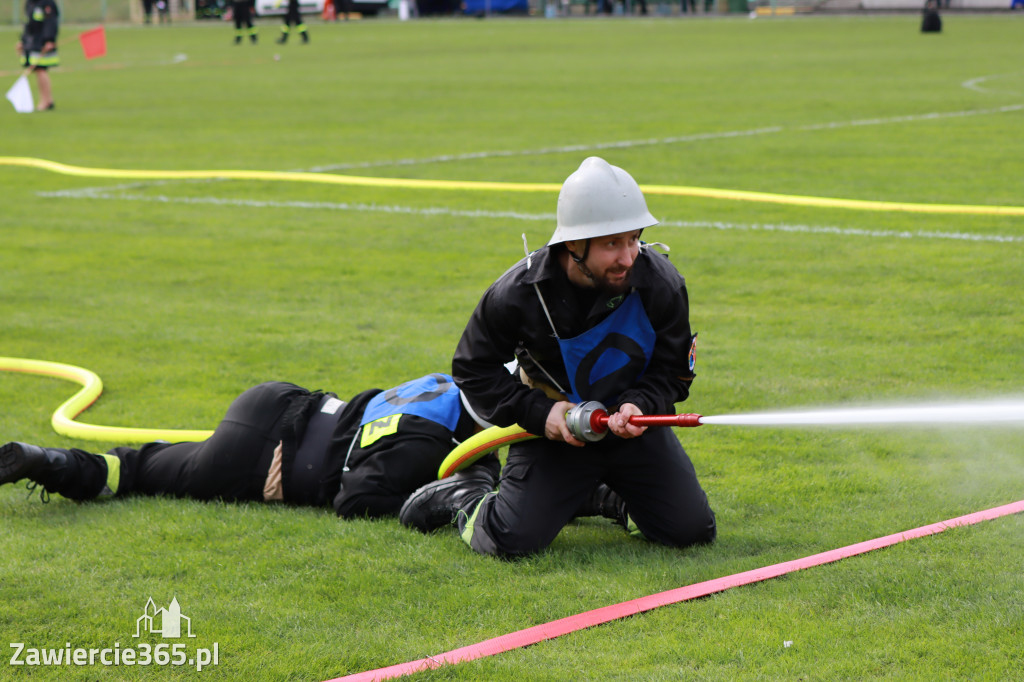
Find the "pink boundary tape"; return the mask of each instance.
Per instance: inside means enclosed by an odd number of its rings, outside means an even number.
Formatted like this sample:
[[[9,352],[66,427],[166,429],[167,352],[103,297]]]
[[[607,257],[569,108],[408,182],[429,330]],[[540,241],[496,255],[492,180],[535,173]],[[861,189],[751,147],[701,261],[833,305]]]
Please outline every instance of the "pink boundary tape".
[[[825,564],[890,546],[909,540],[940,533],[950,528],[971,525],[1001,517],[1024,512],[1024,499],[1017,502],[1001,506],[794,560],[731,575],[596,609],[497,637],[464,647],[418,660],[332,679],[326,682],[355,682],[390,679],[429,669],[490,656],[647,611],[663,606],[698,598],[737,587],[778,577],[788,573]]]

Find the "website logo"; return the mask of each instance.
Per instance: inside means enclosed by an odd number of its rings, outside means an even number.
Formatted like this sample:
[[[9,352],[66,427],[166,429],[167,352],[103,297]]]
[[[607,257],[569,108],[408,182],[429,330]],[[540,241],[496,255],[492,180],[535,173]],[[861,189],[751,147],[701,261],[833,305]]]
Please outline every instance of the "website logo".
[[[89,648],[72,646],[71,642],[65,642],[63,647],[38,647],[28,646],[23,642],[14,642],[9,645],[13,651],[8,665],[29,667],[46,666],[78,667],[98,665],[106,667],[157,666],[191,666],[198,672],[211,665],[219,665],[219,642],[214,642],[211,647],[192,647],[182,642],[173,643],[163,642],[152,644],[142,641],[124,648],[117,640],[112,647]],[[175,596],[166,608],[158,607],[151,596],[143,609],[142,615],[136,618],[133,639],[158,635],[164,639],[188,639],[197,637],[192,628],[192,619],[182,613],[181,606]]]
[[[151,596],[144,609],[143,615],[136,620],[136,631],[133,637],[138,638],[145,632],[153,634],[159,634],[164,638],[178,638],[182,636],[182,620],[186,625],[187,637],[192,638],[197,637],[191,631],[191,619],[181,613],[181,608],[175,596],[167,609],[157,608]]]

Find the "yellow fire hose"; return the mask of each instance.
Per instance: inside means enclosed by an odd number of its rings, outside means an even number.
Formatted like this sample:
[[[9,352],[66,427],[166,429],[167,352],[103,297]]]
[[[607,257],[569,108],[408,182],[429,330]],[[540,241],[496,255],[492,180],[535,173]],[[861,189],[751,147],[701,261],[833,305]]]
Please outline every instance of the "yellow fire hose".
[[[89,168],[29,157],[0,157],[0,165],[28,167],[71,176],[100,178],[157,180],[214,179],[296,182],[373,187],[454,191],[557,192],[562,185],[555,183],[530,183],[386,178],[320,173],[247,170],[137,170]],[[1024,216],[1024,206],[999,206],[947,204],[930,204],[817,197],[737,190],[665,185],[640,185],[644,194],[690,197],[882,212],[909,212],[914,213]]]
[[[87,369],[69,364],[21,358],[0,357],[0,371],[18,372],[67,380],[80,384],[82,388],[56,409],[51,418],[52,429],[61,435],[82,440],[113,443],[136,444],[162,440],[174,442],[196,442],[206,440],[214,432],[210,430],[183,430],[136,428],[98,425],[79,422],[75,419],[95,402],[103,391],[102,380],[97,374]],[[438,477],[444,478],[470,465],[489,452],[516,441],[535,437],[517,426],[503,428],[495,427],[485,430],[464,441],[447,456],[440,467]]]
[[[209,430],[180,430],[132,428],[86,424],[74,420],[97,400],[103,389],[102,379],[92,371],[72,365],[46,361],[6,357],[0,357],[0,370],[32,374],[68,380],[80,384],[82,388],[56,409],[51,418],[52,428],[60,435],[83,440],[119,443],[142,443],[163,440],[179,442],[206,440],[213,432]]]

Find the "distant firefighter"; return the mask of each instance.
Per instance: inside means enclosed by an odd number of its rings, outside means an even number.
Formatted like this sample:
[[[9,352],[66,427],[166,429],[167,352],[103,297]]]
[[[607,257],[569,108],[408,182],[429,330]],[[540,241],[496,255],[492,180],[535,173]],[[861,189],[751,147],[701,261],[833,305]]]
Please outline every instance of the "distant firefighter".
[[[302,19],[300,9],[299,0],[287,0],[287,10],[284,16],[281,29],[282,33],[276,42],[283,44],[287,41],[289,34],[293,27],[300,35],[304,43],[309,43],[309,37],[306,25]]]
[[[942,21],[938,11],[939,5],[938,0],[927,0],[924,6],[921,30],[924,34],[933,32],[938,33],[942,31]]]

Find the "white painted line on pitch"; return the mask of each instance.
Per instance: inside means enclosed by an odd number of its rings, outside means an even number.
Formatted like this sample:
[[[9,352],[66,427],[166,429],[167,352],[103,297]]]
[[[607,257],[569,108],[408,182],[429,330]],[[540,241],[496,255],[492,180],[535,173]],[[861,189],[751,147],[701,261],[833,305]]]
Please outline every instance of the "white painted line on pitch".
[[[245,207],[246,208],[301,209],[385,213],[430,216],[442,215],[463,218],[508,219],[554,223],[556,216],[552,213],[527,213],[511,211],[471,210],[460,210],[443,207],[417,207],[340,202],[294,201],[276,201],[207,197],[180,197],[114,194],[94,189],[80,189],[36,193],[41,197],[52,198],[89,199]],[[894,239],[936,239],[975,242],[1010,243],[1024,243],[1024,236],[954,232],[924,231],[919,232],[789,224],[750,224],[715,221],[667,221],[660,222],[660,226],[703,229],[818,234]]]
[[[680,143],[754,136],[781,132],[786,129],[778,125],[769,127],[737,131],[726,131],[640,140],[629,140],[590,144],[569,145],[528,150],[512,150],[475,152],[419,158],[335,164],[313,167],[309,172],[325,172],[339,170],[393,166],[408,166],[457,161],[547,155],[580,152],[590,152],[611,149],[617,149]]]
[[[660,225],[728,230],[735,230],[823,234],[830,234],[879,238],[912,239],[939,239],[963,241],[1006,243],[1024,243],[1024,236],[989,234],[979,234],[958,232],[874,230],[858,228],[845,228],[830,226],[817,226],[785,224],[743,224],[712,221],[694,221],[680,222],[664,221]]]
[[[771,126],[745,130],[713,132],[642,140],[632,140],[582,145],[573,145],[526,150],[486,151],[428,157],[322,165],[306,169],[295,169],[301,172],[321,172],[394,166],[409,166],[458,161],[535,156],[580,152],[586,153],[610,149],[622,149],[646,146],[667,145],[710,140],[739,138],[793,131],[816,131],[944,119],[1007,113],[1024,110],[1024,103],[985,109],[950,112],[935,112],[923,114],[812,124],[789,127],[783,126]],[[162,180],[68,190],[86,193],[169,185],[184,182],[219,182],[223,179],[207,179],[203,180]]]
[[[89,190],[65,190],[49,192],[38,192],[37,196],[51,198],[94,199],[162,203],[199,204],[253,208],[279,208],[391,213],[429,216],[434,215],[447,215],[456,217],[493,218],[504,218],[533,221],[555,221],[555,214],[531,214],[511,211],[455,210],[442,207],[411,207],[341,202],[295,201],[272,201],[207,197],[176,197],[122,194],[108,194],[104,190],[93,189]]]
[[[308,172],[320,172],[392,166],[407,166],[456,161],[545,155],[676,144],[721,139],[740,138],[793,131],[804,132],[927,121],[1014,112],[1024,110],[1024,103],[984,109],[943,112],[853,120],[793,126],[772,126],[744,130],[715,132],[639,140],[618,141],[585,145],[573,145],[514,151],[489,151],[406,159],[324,165],[311,168]]]
[[[994,79],[1010,77],[1019,74],[992,74],[994,75],[983,76],[975,78],[969,79],[961,83],[961,87],[985,94],[1012,94],[1017,95],[1022,94],[1018,91],[1013,90],[997,89],[991,88],[980,85]]]

